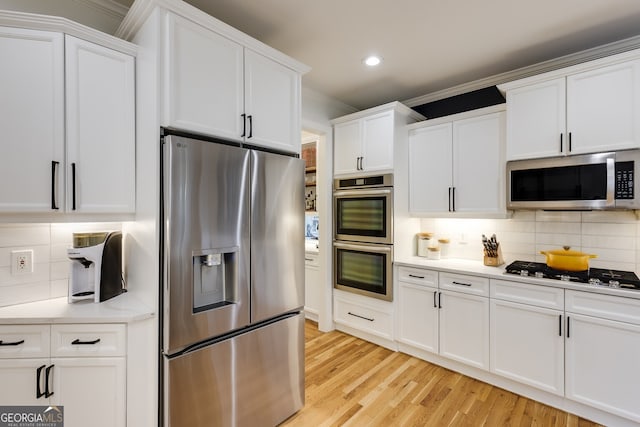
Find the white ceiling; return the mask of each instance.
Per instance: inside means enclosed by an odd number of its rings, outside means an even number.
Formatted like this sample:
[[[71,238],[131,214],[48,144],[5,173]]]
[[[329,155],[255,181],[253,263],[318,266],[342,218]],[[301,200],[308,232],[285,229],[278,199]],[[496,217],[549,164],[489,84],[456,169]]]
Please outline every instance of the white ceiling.
[[[395,100],[405,100],[604,44],[640,34],[640,0],[535,0],[525,1],[503,0],[321,0],[186,0],[191,4],[236,28],[312,67],[312,71],[303,77],[303,85],[328,95],[360,110]],[[361,62],[362,58],[371,53],[382,55],[384,61],[377,69],[367,69]],[[115,0],[128,6],[132,0]]]

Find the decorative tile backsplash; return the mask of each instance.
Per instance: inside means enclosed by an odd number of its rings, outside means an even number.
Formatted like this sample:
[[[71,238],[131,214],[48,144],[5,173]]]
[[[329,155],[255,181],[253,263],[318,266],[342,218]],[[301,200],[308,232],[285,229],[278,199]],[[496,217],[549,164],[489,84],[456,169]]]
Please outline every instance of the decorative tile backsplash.
[[[113,231],[122,229],[122,223],[95,223],[57,224],[0,224],[0,306],[3,306],[67,296],[69,263],[66,254],[66,249],[72,246],[72,236],[74,232]],[[33,249],[33,273],[25,273],[17,275],[11,275],[11,251]]]
[[[436,237],[447,237],[451,239],[450,250],[450,257],[481,260],[482,256],[481,234],[489,236],[495,233],[501,245],[506,263],[517,259],[544,262],[546,258],[538,252],[542,250],[557,249],[567,245],[573,249],[598,255],[590,261],[590,266],[640,272],[640,222],[634,213],[629,211],[613,212],[572,212],[518,211],[509,219],[421,219],[421,231],[436,233]]]

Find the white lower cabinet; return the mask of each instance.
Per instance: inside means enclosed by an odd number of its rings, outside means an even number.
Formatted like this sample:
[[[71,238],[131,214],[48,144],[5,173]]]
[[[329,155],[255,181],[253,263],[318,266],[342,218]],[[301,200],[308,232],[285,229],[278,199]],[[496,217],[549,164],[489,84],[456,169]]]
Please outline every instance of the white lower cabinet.
[[[338,330],[342,330],[351,333],[355,332],[359,337],[366,339],[380,345],[390,348],[394,348],[393,343],[393,303],[334,289],[334,321]],[[366,335],[357,334],[359,331]]]
[[[126,326],[121,324],[48,325],[0,325],[0,401],[4,405],[55,405],[64,407],[64,424],[68,427],[94,426],[105,427],[121,427],[126,425]]]
[[[638,361],[640,354],[640,300],[607,296],[567,290],[566,301],[567,328],[566,349],[566,397],[584,404],[636,421],[640,423],[640,405],[637,398],[638,383],[640,385],[640,365]]]
[[[428,351],[483,369],[489,369],[489,320],[488,279],[473,276],[442,273],[430,270],[404,267],[398,267],[399,302],[398,317],[398,341]]]
[[[563,311],[564,291],[559,289],[498,280],[492,281],[490,314],[490,371],[525,384],[559,395],[564,395],[564,344]]]
[[[318,253],[305,252],[305,257],[305,317],[314,321],[318,321],[319,309],[322,300],[323,294],[321,287],[319,266]]]

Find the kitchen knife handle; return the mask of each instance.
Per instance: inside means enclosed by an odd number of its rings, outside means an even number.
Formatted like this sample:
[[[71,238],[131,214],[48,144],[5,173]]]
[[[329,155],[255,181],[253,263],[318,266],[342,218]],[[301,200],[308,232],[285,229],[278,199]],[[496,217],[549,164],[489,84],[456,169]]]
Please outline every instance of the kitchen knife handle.
[[[563,151],[563,133],[561,133],[560,136],[560,153],[564,152]]]
[[[72,210],[76,210],[76,163],[72,163],[71,165],[72,173]]]
[[[252,115],[248,115],[247,117],[249,121],[249,133],[248,138],[252,138]]]
[[[45,393],[41,392],[41,386],[40,388],[41,378],[41,374],[46,365],[43,365],[38,368],[37,367],[36,386],[36,398],[38,399],[43,396],[44,396]]]
[[[55,365],[52,364],[45,369],[45,389],[44,396],[45,398],[49,398],[50,396],[54,395],[54,392],[49,390],[49,381],[51,370]],[[53,374],[51,374],[51,384],[53,381]]]
[[[57,191],[56,193],[57,185],[56,186],[57,178],[57,168],[60,162],[56,161],[52,161],[52,168],[51,191],[51,209],[56,210],[60,209],[57,205]]]

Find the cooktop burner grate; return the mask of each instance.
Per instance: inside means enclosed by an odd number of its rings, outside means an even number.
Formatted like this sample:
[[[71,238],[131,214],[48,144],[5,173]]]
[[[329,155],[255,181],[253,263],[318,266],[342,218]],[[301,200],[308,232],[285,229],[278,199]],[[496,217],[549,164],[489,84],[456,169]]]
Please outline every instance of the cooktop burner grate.
[[[545,263],[524,261],[514,261],[506,267],[506,273],[540,278],[544,278],[590,284],[608,287],[640,290],[640,280],[637,275],[633,272],[594,268],[578,272],[572,271],[559,270],[548,267]]]

